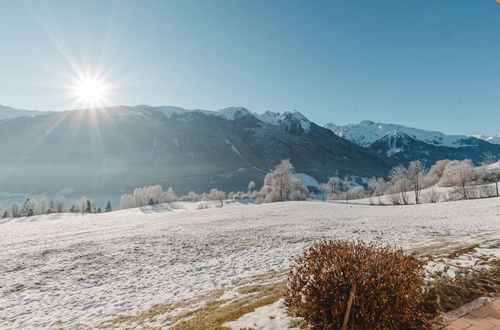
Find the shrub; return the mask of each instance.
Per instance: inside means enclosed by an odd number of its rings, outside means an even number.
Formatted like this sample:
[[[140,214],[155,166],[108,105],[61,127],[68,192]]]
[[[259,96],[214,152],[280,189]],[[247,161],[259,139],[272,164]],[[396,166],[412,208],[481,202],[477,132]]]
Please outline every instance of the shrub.
[[[434,189],[430,189],[424,193],[424,200],[428,203],[438,203],[441,197],[440,193],[436,190]]]
[[[423,285],[422,270],[418,260],[413,256],[405,255],[402,249],[397,250],[377,243],[355,243],[343,241],[322,241],[309,248],[293,267],[289,273],[285,299],[289,312],[293,315],[303,317],[306,322],[315,329],[341,329],[350,293],[355,287],[355,298],[350,312],[349,328],[360,329],[408,329],[423,327],[429,316],[423,312],[423,299],[422,289]]]
[[[399,195],[397,194],[393,194],[389,196],[390,201],[392,204],[393,205],[401,205],[401,201]]]

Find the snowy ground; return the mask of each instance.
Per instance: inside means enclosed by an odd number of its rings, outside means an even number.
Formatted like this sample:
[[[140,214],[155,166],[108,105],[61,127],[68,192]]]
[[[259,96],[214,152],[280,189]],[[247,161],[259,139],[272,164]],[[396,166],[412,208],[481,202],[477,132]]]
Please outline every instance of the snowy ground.
[[[372,240],[378,238],[412,251],[441,254],[453,248],[500,239],[500,198],[405,206],[374,206],[324,202],[293,202],[257,205],[229,204],[223,208],[197,209],[197,205],[182,203],[166,206],[127,210],[97,215],[54,215],[26,218],[0,220],[0,328],[45,328],[50,326],[93,325],[112,318],[113,314],[128,315],[140,312],[157,303],[169,304],[222,290],[229,296],[236,294],[235,289],[252,276],[286,269],[301,252],[313,242],[323,238]],[[147,326],[159,326],[167,323],[179,311],[174,309]]]

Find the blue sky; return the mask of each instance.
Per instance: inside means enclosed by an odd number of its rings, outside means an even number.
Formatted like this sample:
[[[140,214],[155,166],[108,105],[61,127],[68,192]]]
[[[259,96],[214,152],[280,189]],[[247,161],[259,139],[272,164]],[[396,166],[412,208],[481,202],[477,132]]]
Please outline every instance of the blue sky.
[[[454,133],[500,133],[500,6],[492,0],[429,0],[407,1],[398,0],[262,1],[255,0],[99,1],[0,1],[0,104],[21,108],[45,110],[61,110],[72,106],[73,101],[62,88],[72,84],[72,66],[106,73],[106,81],[115,87],[107,105],[176,105],[188,108],[216,109],[242,105],[256,112],[297,109],[317,123],[333,122],[341,124],[368,119]]]

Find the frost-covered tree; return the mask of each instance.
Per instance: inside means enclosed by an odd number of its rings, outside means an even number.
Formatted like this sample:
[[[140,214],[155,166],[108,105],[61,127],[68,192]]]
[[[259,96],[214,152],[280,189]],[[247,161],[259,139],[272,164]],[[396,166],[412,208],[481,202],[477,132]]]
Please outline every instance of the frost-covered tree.
[[[275,202],[301,199],[305,199],[304,195],[308,195],[308,189],[297,179],[293,177],[294,167],[287,158],[279,163],[274,169],[267,173],[264,179],[264,184],[261,190],[261,193],[265,198],[267,202]]]
[[[325,201],[325,199],[334,199],[336,195],[340,189],[341,186],[339,180],[335,178],[329,178],[328,182],[320,184],[318,188],[321,193],[322,193],[323,197],[323,201]]]
[[[47,199],[41,198],[43,199],[38,200],[35,207],[36,207],[36,209],[35,214],[39,215],[46,214],[49,206],[49,203]]]
[[[496,195],[499,196],[499,192],[498,181],[500,181],[500,166],[494,166],[493,164],[497,163],[498,160],[496,156],[489,152],[484,154],[481,168],[479,170],[480,175],[484,183],[488,183],[495,182],[495,187]]]
[[[25,202],[21,211],[21,216],[27,216],[25,217],[34,216],[35,214],[35,205],[34,201],[29,198],[25,201]]]
[[[351,184],[349,176],[346,175],[343,180],[342,183],[342,189],[344,192],[345,199],[348,204],[349,202],[349,195],[351,187]]]
[[[196,202],[200,201],[201,197],[200,195],[195,193],[196,192],[190,191],[189,193],[181,198],[181,200],[185,201],[189,201]]]
[[[454,186],[460,188],[462,193],[462,198],[466,199],[469,198],[468,191],[468,185],[473,181],[475,174],[474,170],[474,166],[471,160],[466,159],[462,161],[450,161],[447,165],[445,169],[442,177],[438,184],[443,186],[450,187]]]
[[[372,178],[369,183],[369,186],[372,191],[372,195],[377,197],[380,205],[381,203],[382,205],[381,198],[381,197],[387,190],[389,188],[387,183],[384,178]]]
[[[18,202],[11,202],[8,207],[8,213],[9,217],[15,218],[20,216],[20,214],[22,207]]]
[[[149,186],[141,188],[136,188],[131,195],[129,194],[122,194],[119,205],[119,209],[125,209],[130,208],[141,207],[149,205],[153,205],[161,203],[169,203],[178,200],[177,196],[175,195],[174,190],[170,187],[164,192],[159,184],[154,186]]]
[[[255,180],[254,182],[253,180],[249,182],[248,185],[248,189],[247,189],[249,194],[251,195],[252,194],[254,189],[255,189],[256,185]]]
[[[451,161],[448,159],[443,159],[445,160],[440,160],[435,163],[429,170],[426,175],[424,179],[424,185],[425,187],[429,187],[434,185],[438,183],[442,177],[446,167]]]
[[[222,208],[224,206],[223,202],[226,196],[224,192],[217,189],[218,188],[214,188],[212,189],[211,189],[208,195],[208,199],[211,200],[218,200],[220,203]]]
[[[410,184],[408,177],[409,177],[408,173],[407,168],[402,165],[397,165],[390,171],[389,176],[394,188],[400,194],[401,200],[403,204],[408,204],[408,197],[407,195]]]
[[[340,183],[338,179],[334,178],[330,178],[327,183],[328,193],[329,198],[332,199],[333,199],[335,195],[336,195],[340,188]]]
[[[60,213],[64,212],[66,205],[66,198],[65,198],[61,196],[54,199],[54,203],[53,206],[55,210],[55,212]]]
[[[171,203],[177,201],[178,199],[172,187],[168,187],[167,191],[161,193],[161,202],[164,203]]]
[[[318,186],[318,190],[321,192],[322,196],[322,201],[325,201],[326,199],[326,197],[329,191],[328,184],[326,183],[322,183]]]
[[[129,194],[123,194],[121,197],[119,205],[119,209],[125,209],[138,207],[135,200],[133,196]]]
[[[407,173],[413,189],[415,197],[415,203],[418,204],[420,203],[420,191],[423,187],[423,183],[426,172],[423,165],[420,160],[416,160],[410,162],[407,169]]]
[[[364,187],[362,186],[356,186],[350,190],[351,199],[361,199],[365,197],[366,196],[366,192]]]

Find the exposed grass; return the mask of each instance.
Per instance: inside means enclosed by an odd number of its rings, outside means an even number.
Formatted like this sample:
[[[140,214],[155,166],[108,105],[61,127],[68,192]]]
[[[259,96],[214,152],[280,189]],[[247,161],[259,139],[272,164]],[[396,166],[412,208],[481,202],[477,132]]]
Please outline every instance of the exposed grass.
[[[122,327],[128,328],[131,324],[138,325],[143,325],[150,322],[156,321],[159,316],[172,312],[177,309],[185,309],[205,301],[215,300],[223,295],[223,291],[217,291],[209,295],[203,295],[193,299],[188,299],[172,304],[158,304],[145,311],[138,314],[130,315],[114,315],[115,317],[107,321],[105,321],[97,325],[96,328],[113,328]],[[179,318],[166,319],[167,325],[171,325]]]
[[[218,291],[211,294],[197,297],[193,299],[188,299],[172,304],[158,304],[143,312],[133,315],[112,315],[110,319],[99,324],[93,328],[156,328],[151,322],[156,322],[164,326],[169,326],[173,329],[226,329],[223,324],[237,319],[243,315],[253,311],[257,308],[274,303],[283,296],[285,283],[283,279],[285,272],[273,272],[262,275],[252,276],[241,281],[235,291],[243,296],[233,300],[221,299],[224,291]],[[84,325],[76,325],[79,329],[88,328]]]
[[[215,304],[191,313],[185,316],[185,320],[179,322],[171,329],[192,329],[197,330],[212,329],[216,330],[221,329],[226,329],[223,324],[237,319],[245,314],[249,313],[260,307],[271,304],[283,297],[284,289],[284,282],[278,282],[270,285],[259,285],[252,287],[243,288],[242,293],[256,293],[249,296],[223,304]]]
[[[459,277],[452,279],[444,279],[440,278],[435,280],[426,288],[425,297],[426,297],[425,308],[429,311],[444,313],[460,307],[480,297],[489,296],[496,296],[500,295],[500,261],[496,260],[491,263],[492,268],[488,270],[473,271],[465,277]]]

